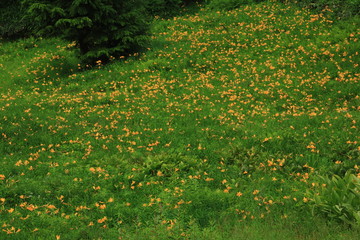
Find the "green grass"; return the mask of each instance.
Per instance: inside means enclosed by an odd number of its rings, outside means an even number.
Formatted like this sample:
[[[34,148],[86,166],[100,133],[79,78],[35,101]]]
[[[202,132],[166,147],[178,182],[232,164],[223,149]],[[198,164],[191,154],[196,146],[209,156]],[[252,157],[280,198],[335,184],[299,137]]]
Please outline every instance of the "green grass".
[[[347,170],[359,175],[360,158],[359,135],[360,104],[359,64],[360,60],[359,21],[355,18],[346,22],[333,23],[325,17],[294,6],[277,3],[264,3],[244,6],[232,11],[220,12],[203,8],[197,13],[167,20],[159,19],[154,20],[152,32],[152,48],[147,52],[88,70],[79,65],[69,44],[58,39],[42,40],[32,39],[1,43],[0,68],[0,227],[0,238],[11,239],[309,239],[357,239],[358,230],[348,228],[340,223],[311,215],[305,194],[321,176],[336,174],[342,176]]]

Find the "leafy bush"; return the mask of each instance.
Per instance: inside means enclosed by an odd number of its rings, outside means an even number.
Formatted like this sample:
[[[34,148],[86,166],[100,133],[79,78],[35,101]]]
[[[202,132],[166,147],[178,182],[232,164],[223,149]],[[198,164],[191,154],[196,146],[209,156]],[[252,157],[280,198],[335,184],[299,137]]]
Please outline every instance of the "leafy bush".
[[[81,0],[65,1],[59,0],[55,1],[33,0],[25,0],[24,2],[28,8],[28,13],[32,20],[37,23],[37,32],[41,35],[56,35],[59,33],[61,37],[71,41],[75,41],[80,49],[81,60],[86,63],[94,63],[98,59],[106,61],[112,56],[118,56],[137,51],[145,46],[147,39],[146,35],[148,28],[148,19],[145,13],[145,4],[143,0],[122,1],[106,0]]]
[[[321,179],[322,184],[318,185],[306,194],[310,199],[309,203],[312,207],[313,214],[318,214],[323,215],[331,220],[335,220],[343,222],[350,225],[360,225],[360,178],[353,174],[347,172],[344,177],[336,175],[331,178],[323,177]]]

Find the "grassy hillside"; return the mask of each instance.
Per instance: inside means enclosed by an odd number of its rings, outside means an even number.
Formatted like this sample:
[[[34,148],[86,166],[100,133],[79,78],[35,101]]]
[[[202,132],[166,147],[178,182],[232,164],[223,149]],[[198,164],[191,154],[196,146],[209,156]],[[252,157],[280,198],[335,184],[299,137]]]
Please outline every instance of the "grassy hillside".
[[[71,49],[72,44],[55,39],[45,40],[28,39],[16,42],[2,42],[0,50],[0,224],[0,238],[13,239],[292,239],[357,239],[358,230],[336,222],[341,216],[327,217],[311,215],[312,191],[316,193],[323,182],[318,176],[343,175],[348,171],[360,177],[360,149],[359,140],[360,98],[359,69],[360,29],[358,20],[334,23],[323,14],[313,13],[295,6],[276,3],[262,3],[224,12],[203,8],[197,13],[167,20],[155,18],[152,31],[152,47],[148,52],[117,60],[108,65],[86,70],[79,65]]]

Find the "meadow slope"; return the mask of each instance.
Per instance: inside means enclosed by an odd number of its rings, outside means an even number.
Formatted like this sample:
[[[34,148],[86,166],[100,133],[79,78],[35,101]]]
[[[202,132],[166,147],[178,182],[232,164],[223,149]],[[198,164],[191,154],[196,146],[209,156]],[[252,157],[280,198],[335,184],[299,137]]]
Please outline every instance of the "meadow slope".
[[[219,12],[203,8],[197,13],[169,19],[154,19],[152,31],[152,47],[147,52],[116,60],[105,67],[100,63],[91,70],[85,70],[78,63],[71,49],[72,44],[57,39],[39,40],[33,39],[0,43],[0,239],[244,239],[356,239],[356,233],[335,222],[325,225],[325,219],[312,216],[307,205],[311,200],[306,192],[321,184],[318,176],[344,175],[348,170],[360,177],[359,123],[360,119],[359,22],[332,22],[324,13],[313,13],[295,6],[277,3],[263,3],[241,7],[233,11]]]

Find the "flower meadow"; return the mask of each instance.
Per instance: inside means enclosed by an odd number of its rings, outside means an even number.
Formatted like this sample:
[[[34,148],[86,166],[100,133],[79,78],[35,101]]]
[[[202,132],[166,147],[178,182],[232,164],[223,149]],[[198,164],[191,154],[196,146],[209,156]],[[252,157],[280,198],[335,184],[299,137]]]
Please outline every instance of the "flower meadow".
[[[335,22],[327,15],[331,8],[316,13],[289,4],[267,2],[259,4],[246,5],[232,11],[218,11],[202,7],[198,12],[168,19],[155,18],[152,26],[151,47],[146,52],[120,58],[105,66],[99,61],[97,66],[89,69],[79,64],[74,56],[73,44],[56,39],[27,39],[14,42],[2,42],[0,50],[0,239],[320,239],[356,239],[358,232],[356,225],[350,228],[338,219],[312,213],[309,206],[313,199],[307,192],[316,190],[322,183],[320,177],[343,176],[350,173],[360,178],[360,136],[359,132],[360,110],[360,53],[360,35],[359,20]]]

